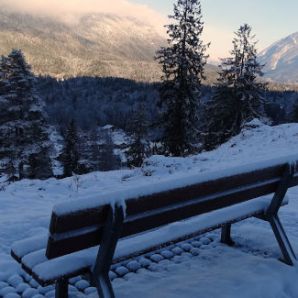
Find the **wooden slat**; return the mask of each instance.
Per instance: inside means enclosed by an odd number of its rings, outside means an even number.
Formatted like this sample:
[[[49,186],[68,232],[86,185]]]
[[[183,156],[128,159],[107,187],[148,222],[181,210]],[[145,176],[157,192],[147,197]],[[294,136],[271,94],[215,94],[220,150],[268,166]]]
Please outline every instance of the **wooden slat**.
[[[63,233],[74,230],[94,225],[103,224],[106,220],[106,218],[109,208],[108,206],[98,207],[99,208],[88,209],[78,212],[72,213],[62,216],[56,215],[53,211],[50,226],[50,233],[52,234],[59,233]]]
[[[32,237],[24,240],[19,241],[13,244],[11,251],[11,256],[19,262],[20,262],[22,258],[26,255],[39,249],[45,248],[47,244],[48,237],[46,233],[45,235]]]
[[[50,259],[68,254],[88,248],[93,246],[98,245],[102,235],[103,228],[101,227],[98,229],[81,235],[73,236],[70,235],[63,239],[56,239],[54,235],[50,235],[47,247],[46,256]]]
[[[154,212],[143,213],[138,216],[136,216],[130,220],[129,216],[124,226],[123,237],[135,234],[173,222],[186,219],[191,217],[234,205],[264,195],[272,193],[278,185],[278,181],[276,181],[271,183],[260,186],[256,188],[246,189],[236,191],[236,192],[224,195],[215,196],[212,198],[200,198],[189,204],[182,204],[179,206],[173,206],[173,208],[158,209]]]
[[[37,275],[34,271],[30,271],[24,269],[26,268],[22,268],[30,275],[43,287],[45,287],[53,284],[57,281],[56,277],[55,279],[46,279],[46,280]],[[61,275],[60,274],[59,279],[64,279],[62,278],[69,279],[73,277],[77,277],[77,276],[85,274],[90,273],[90,267],[88,266],[81,268],[66,275]]]
[[[11,251],[11,255],[16,261],[20,263],[21,261],[21,257],[19,257],[12,249]]]
[[[261,170],[219,179],[211,181],[200,183],[182,188],[172,190],[136,199],[138,200],[127,200],[126,209],[127,213],[132,214],[137,214],[141,212],[145,212],[149,210],[156,209],[178,202],[191,200],[199,195],[202,196],[206,196],[218,192],[223,192],[232,189],[276,178],[281,176],[285,169],[285,165],[268,168]]]

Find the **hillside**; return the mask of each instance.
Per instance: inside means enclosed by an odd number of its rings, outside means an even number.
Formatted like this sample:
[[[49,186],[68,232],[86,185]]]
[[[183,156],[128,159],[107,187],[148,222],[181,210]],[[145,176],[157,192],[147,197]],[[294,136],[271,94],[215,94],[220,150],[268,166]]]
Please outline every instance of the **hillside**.
[[[80,15],[73,21],[64,21],[57,17],[45,16],[41,17],[34,14],[28,14],[1,9],[0,14],[0,54],[8,54],[12,48],[19,48],[23,50],[28,61],[36,74],[49,75],[58,78],[81,76],[98,76],[105,77],[109,76],[127,78],[140,81],[158,81],[161,75],[159,66],[154,60],[156,50],[165,43],[165,37],[161,35],[157,27],[148,22],[131,17],[127,17],[114,14],[98,13]],[[208,64],[207,79],[213,81],[216,74],[216,67]]]
[[[260,53],[260,59],[261,63],[265,64],[264,73],[265,71],[265,77],[271,80],[276,81],[282,83],[298,83],[298,74],[297,70],[298,66],[298,32],[297,32],[276,42]]]
[[[1,10],[0,15],[0,54],[6,54],[13,48],[21,48],[24,52],[35,73],[57,77],[66,77],[83,75],[88,76],[115,76],[142,79],[151,79],[157,77],[158,68],[153,59],[156,49],[164,42],[164,38],[159,35],[153,26],[132,18],[105,14],[87,14],[70,23],[49,17],[38,17],[34,15],[15,13]]]

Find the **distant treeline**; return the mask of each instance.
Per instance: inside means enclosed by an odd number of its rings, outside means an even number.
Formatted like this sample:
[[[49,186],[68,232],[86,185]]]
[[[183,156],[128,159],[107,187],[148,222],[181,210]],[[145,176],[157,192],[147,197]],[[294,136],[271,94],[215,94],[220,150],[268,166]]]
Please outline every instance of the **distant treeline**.
[[[160,83],[141,83],[126,79],[116,78],[106,78],[80,77],[63,80],[59,80],[49,77],[39,77],[37,85],[39,94],[44,100],[46,104],[46,109],[50,123],[58,127],[64,127],[74,119],[78,127],[83,131],[87,131],[95,127],[102,126],[109,124],[125,130],[129,130],[129,120],[133,112],[141,102],[145,107],[145,111],[146,119],[149,123],[153,123],[157,120],[159,111],[158,107]],[[288,90],[288,86],[277,85],[277,90],[268,90],[265,94],[267,115],[271,118],[273,124],[279,124],[298,120],[294,114],[295,106],[298,102],[298,91],[292,90]],[[202,88],[202,94],[203,102],[207,103],[212,97],[216,87],[203,85]]]

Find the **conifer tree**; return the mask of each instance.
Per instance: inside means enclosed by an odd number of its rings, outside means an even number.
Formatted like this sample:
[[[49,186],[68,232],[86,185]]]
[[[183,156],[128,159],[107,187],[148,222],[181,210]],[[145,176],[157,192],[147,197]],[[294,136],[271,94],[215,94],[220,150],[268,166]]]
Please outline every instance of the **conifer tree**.
[[[160,91],[161,104],[163,109],[161,124],[164,130],[163,142],[165,146],[167,154],[178,156],[189,154],[193,152],[198,141],[198,110],[201,92],[201,81],[204,77],[204,68],[208,56],[205,53],[208,45],[204,45],[201,39],[201,35],[203,31],[203,27],[200,0],[178,0],[174,6],[174,15],[169,17],[173,20],[173,23],[167,26],[168,40],[168,46],[160,49],[157,53],[156,58],[162,67],[163,75],[162,80],[163,82]]]
[[[149,149],[149,145],[146,139],[147,130],[148,126],[146,121],[145,110],[144,105],[140,105],[134,112],[131,119],[130,124],[130,131],[132,132],[131,137],[132,137],[132,141],[127,152],[127,162],[129,167],[140,167],[145,159],[148,155]]]
[[[222,60],[219,73],[217,88],[212,100],[207,108],[207,123],[205,139],[205,149],[209,150],[214,148],[227,140],[231,137],[238,134],[244,124],[256,118],[260,118],[264,117],[264,91],[267,86],[258,79],[263,75],[262,70],[263,66],[257,60],[257,54],[255,37],[251,32],[251,27],[244,23],[235,34],[233,41],[233,48],[231,52],[231,57]]]
[[[26,62],[22,52],[19,50],[14,50],[6,57],[2,57],[0,64],[0,97],[1,105],[0,112],[1,116],[0,125],[0,141],[2,145],[0,151],[0,157],[5,168],[15,169],[15,174],[19,179],[24,178],[47,178],[52,176],[51,164],[49,156],[50,143],[48,136],[48,128],[43,113],[43,109],[40,98],[36,94],[34,86],[35,80],[30,67]],[[32,166],[33,159],[38,163],[42,164],[42,167]]]
[[[64,138],[64,145],[61,158],[63,167],[63,173],[64,177],[69,177],[75,174],[79,173],[79,167],[80,169],[79,160],[78,135],[77,128],[74,120],[72,120],[69,124],[66,130]]]

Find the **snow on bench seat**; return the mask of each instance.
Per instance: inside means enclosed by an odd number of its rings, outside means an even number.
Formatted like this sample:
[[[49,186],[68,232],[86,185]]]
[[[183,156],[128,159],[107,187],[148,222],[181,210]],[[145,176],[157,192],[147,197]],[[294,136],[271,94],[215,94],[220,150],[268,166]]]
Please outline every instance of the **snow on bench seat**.
[[[177,240],[200,231],[200,233],[219,227],[224,223],[232,222],[244,218],[263,213],[268,207],[271,202],[272,196],[266,196],[201,215],[197,216],[185,221],[177,222],[168,225],[136,236],[122,239],[118,243],[114,258],[115,260],[131,256],[135,254],[140,254],[145,251],[155,248],[169,242]],[[50,260],[46,259],[45,252],[46,242],[47,236],[38,238],[32,238],[24,241],[20,241],[13,246],[13,256],[20,259],[25,270],[31,274],[43,285],[47,285],[64,276],[71,277],[86,272],[94,265],[98,250],[98,247],[94,247]],[[285,204],[289,203],[287,199],[283,203]]]
[[[12,246],[12,253],[14,258],[19,262],[20,262],[23,257],[28,254],[35,251],[46,247],[48,239],[48,234],[43,234],[45,235],[37,236],[33,237],[15,242]]]

